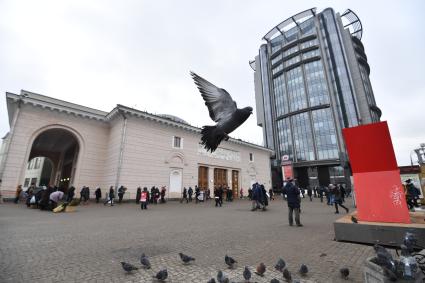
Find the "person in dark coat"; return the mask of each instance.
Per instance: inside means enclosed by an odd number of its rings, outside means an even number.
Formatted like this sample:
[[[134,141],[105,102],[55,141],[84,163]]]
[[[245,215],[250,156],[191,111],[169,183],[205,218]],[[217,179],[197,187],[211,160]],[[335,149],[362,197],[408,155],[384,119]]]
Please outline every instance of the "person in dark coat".
[[[152,205],[154,202],[155,195],[155,191],[156,191],[154,186],[152,186],[150,192],[150,201],[149,201]]]
[[[110,203],[110,205],[113,206],[113,204],[114,206],[113,201],[115,197],[115,192],[113,186],[110,186],[108,197],[108,198],[104,204],[105,206],[109,201]]]
[[[300,195],[300,191],[296,185],[295,184],[293,179],[292,178],[288,178],[286,184],[284,188],[284,192],[287,196],[288,214],[289,225],[293,227],[293,214],[295,211],[295,221],[297,226],[303,226],[300,221],[300,206],[301,200]]]
[[[96,192],[95,190],[96,203],[99,203],[99,199],[100,199],[102,194],[101,191],[100,187],[97,187]]]
[[[266,210],[266,208],[268,205],[268,200],[267,193],[263,184],[260,185],[261,193],[261,202],[263,205],[263,206],[262,210]]]
[[[198,196],[199,198],[200,193],[200,189],[196,184],[195,187],[195,203],[198,203],[199,201]]]
[[[409,209],[413,209],[415,207],[419,207],[417,200],[419,199],[420,193],[419,189],[415,187],[416,186],[412,183],[412,179],[408,179],[405,181],[406,185],[406,195],[407,203],[409,207]]]
[[[165,199],[166,189],[164,185],[161,189],[160,194],[160,201],[161,203],[165,203]]]
[[[254,183],[256,184],[253,184],[252,195],[252,209],[250,210],[254,211],[261,208],[261,206],[265,207],[264,204],[264,199],[263,192],[261,187],[258,183]]]
[[[223,189],[220,185],[220,187],[216,188],[214,192],[215,199],[216,203],[215,205],[216,207],[219,206],[221,207],[223,202]]]
[[[118,195],[119,199],[118,203],[121,203],[126,190],[126,188],[124,186],[120,186],[118,190]]]
[[[185,186],[182,193],[182,198],[180,202],[181,204],[185,199],[187,204],[188,203],[187,192],[187,190]]]
[[[136,204],[139,204],[142,191],[141,192],[141,187],[138,187],[136,193]]]
[[[309,197],[310,201],[312,201],[312,190],[310,186],[308,186],[307,189],[307,193]]]
[[[72,186],[68,189],[67,193],[67,197],[66,201],[69,203],[73,200],[75,193],[75,187]]]
[[[336,186],[332,184],[329,185],[331,191],[333,192],[334,197],[335,213],[337,214],[339,213],[338,206],[339,206],[345,209],[348,214],[349,210],[349,209],[342,204],[342,200],[340,186]]]
[[[192,201],[193,190],[190,186],[188,190],[189,202],[193,202]]]

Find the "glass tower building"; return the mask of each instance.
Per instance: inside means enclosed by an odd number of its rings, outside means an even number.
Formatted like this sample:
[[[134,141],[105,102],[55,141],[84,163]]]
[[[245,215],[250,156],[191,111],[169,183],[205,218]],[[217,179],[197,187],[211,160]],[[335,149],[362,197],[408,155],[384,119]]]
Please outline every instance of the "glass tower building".
[[[350,187],[350,168],[341,129],[380,121],[381,112],[376,104],[369,78],[370,70],[361,39],[363,30],[360,20],[353,11],[348,10],[342,14],[336,13],[330,7],[319,13],[313,8],[292,16],[270,30],[262,39],[266,42],[260,46],[259,53],[250,64],[254,71],[257,118],[257,124],[263,128],[264,145],[277,153],[272,161],[272,178],[274,187],[282,187],[285,171],[282,166],[290,166],[301,187],[324,185],[331,183],[344,183]]]

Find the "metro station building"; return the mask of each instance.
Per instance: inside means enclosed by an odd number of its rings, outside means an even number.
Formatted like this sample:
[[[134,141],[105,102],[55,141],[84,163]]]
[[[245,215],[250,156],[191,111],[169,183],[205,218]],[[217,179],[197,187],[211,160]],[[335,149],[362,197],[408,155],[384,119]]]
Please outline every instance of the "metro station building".
[[[19,95],[11,93],[6,93],[7,106],[10,126],[10,131],[3,139],[0,155],[0,189],[3,197],[13,197],[16,186],[25,182],[26,171],[32,159],[38,157],[45,157],[52,166],[49,183],[53,185],[65,187],[75,186],[78,193],[82,186],[90,186],[92,194],[97,186],[101,186],[103,195],[110,186],[118,187],[122,185],[128,188],[127,198],[134,198],[137,187],[167,186],[167,198],[180,198],[183,187],[198,186],[213,190],[215,186],[223,185],[231,188],[236,198],[241,187],[246,192],[253,182],[263,183],[267,188],[271,188],[270,158],[275,152],[264,147],[233,138],[223,142],[214,153],[207,152],[200,143],[200,129],[190,125],[180,118],[169,115],[156,115],[121,105],[117,105],[112,111],[106,112],[22,90]]]

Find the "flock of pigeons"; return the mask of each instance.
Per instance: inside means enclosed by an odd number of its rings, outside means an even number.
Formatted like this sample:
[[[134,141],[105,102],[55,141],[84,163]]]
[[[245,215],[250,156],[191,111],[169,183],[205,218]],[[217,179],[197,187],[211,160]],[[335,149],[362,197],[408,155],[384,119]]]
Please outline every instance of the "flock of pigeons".
[[[274,268],[278,271],[282,273],[283,279],[287,282],[296,282],[293,281],[291,272],[286,268],[286,262],[281,258],[279,258]],[[230,283],[229,279],[220,269],[217,274],[216,278],[211,278],[207,283]],[[160,282],[164,282],[168,277],[168,273],[167,269],[163,269],[156,273],[156,275],[152,277]],[[147,256],[143,253],[140,258],[140,262],[143,269],[151,269],[151,265],[149,260]],[[179,252],[179,257],[184,265],[190,264],[191,262],[195,261],[195,258]],[[225,263],[229,269],[233,269],[237,262],[236,260],[226,254],[224,259]],[[122,267],[126,272],[131,273],[131,272],[140,269],[132,264],[125,262],[121,262]],[[257,267],[255,273],[257,275],[263,277],[266,271],[266,267],[264,263],[260,263]],[[245,280],[245,282],[250,282],[252,274],[249,268],[246,265],[243,272],[243,277]],[[301,264],[298,272],[303,278],[307,275],[309,271],[307,265]],[[342,279],[347,279],[349,275],[349,268],[340,268],[340,275]],[[280,281],[274,278],[269,283],[279,283]]]

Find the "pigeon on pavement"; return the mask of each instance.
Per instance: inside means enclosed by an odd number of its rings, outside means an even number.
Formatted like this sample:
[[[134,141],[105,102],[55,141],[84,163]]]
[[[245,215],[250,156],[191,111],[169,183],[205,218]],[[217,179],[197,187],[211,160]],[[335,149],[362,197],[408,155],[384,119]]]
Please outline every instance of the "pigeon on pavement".
[[[347,268],[341,268],[340,270],[340,274],[342,278],[346,280],[348,278],[349,274],[349,269]]]
[[[281,282],[277,279],[273,278],[274,279],[271,279],[270,283],[279,283]]]
[[[242,109],[238,109],[236,103],[227,91],[216,86],[193,72],[190,73],[202,96],[209,111],[210,118],[217,123],[215,126],[203,126],[201,133],[202,137],[201,138],[202,143],[207,151],[214,152],[217,148],[223,139],[228,140],[229,138],[228,134],[232,132],[247,120],[252,113],[253,109],[252,107],[246,107]]]
[[[249,281],[251,277],[251,273],[248,267],[246,265],[243,272],[243,276],[246,281],[249,282]]]
[[[215,279],[213,278],[212,278],[206,283],[216,283]]]
[[[225,255],[225,262],[227,266],[228,264],[228,268],[231,269],[233,268],[235,263],[237,263],[237,261],[227,255]]]
[[[125,271],[129,273],[135,270],[137,270],[139,269],[135,266],[129,263],[123,262],[121,262],[122,267]]]
[[[265,270],[266,272],[266,267],[264,263],[262,262],[257,266],[256,271],[255,273],[260,276],[264,276]]]
[[[229,281],[229,280],[220,269],[217,274],[217,279],[218,283],[228,283]]]
[[[154,275],[154,278],[162,282],[163,281],[167,279],[168,275],[167,269],[162,269],[164,270],[160,270],[156,275],[155,277]]]
[[[142,265],[145,269],[150,269],[151,267],[150,261],[149,260],[147,256],[143,253],[141,256],[140,261]]]
[[[351,216],[351,220],[352,222],[357,224],[358,222],[357,218],[353,216]]]
[[[381,246],[382,245],[375,244],[374,247],[377,257],[377,264],[381,266],[383,266],[389,269],[394,271],[396,270],[395,263],[392,256],[385,247]]]
[[[189,264],[190,262],[195,260],[195,258],[189,256],[182,253],[179,253],[179,255],[184,264]]]
[[[290,282],[292,281],[292,277],[291,274],[288,269],[285,268],[283,271],[283,276],[286,281]]]
[[[275,265],[275,269],[281,272],[282,272],[286,265],[285,261],[281,258],[279,258],[277,264]]]
[[[301,264],[299,271],[299,272],[301,275],[302,276],[306,276],[308,272],[308,268],[305,264]]]

